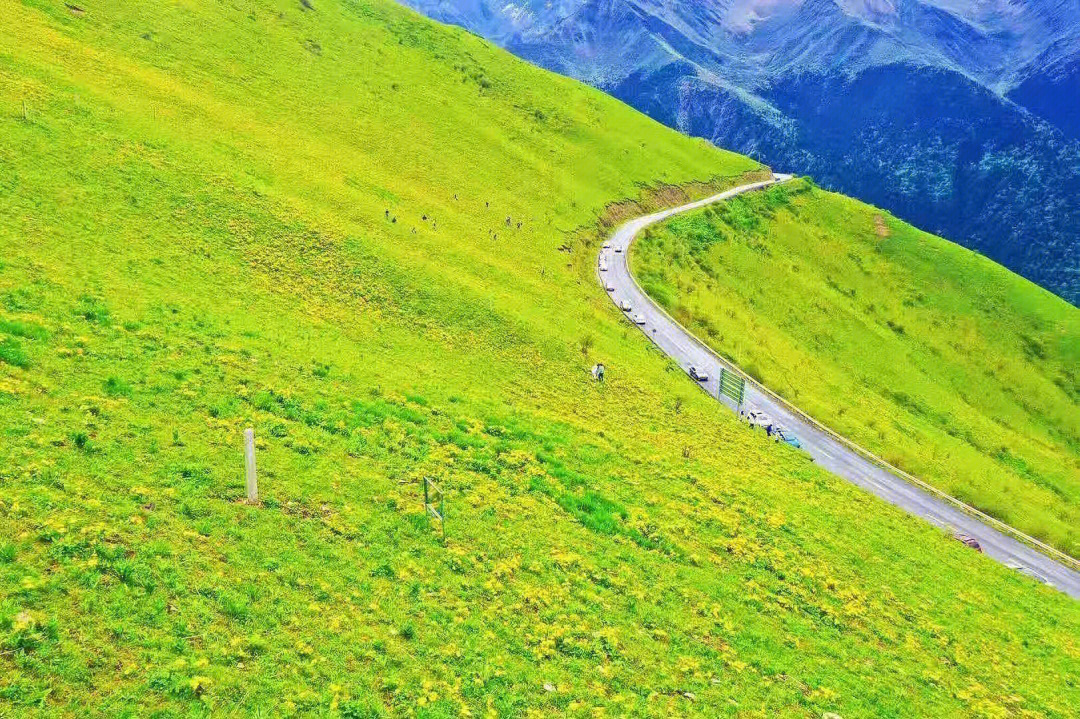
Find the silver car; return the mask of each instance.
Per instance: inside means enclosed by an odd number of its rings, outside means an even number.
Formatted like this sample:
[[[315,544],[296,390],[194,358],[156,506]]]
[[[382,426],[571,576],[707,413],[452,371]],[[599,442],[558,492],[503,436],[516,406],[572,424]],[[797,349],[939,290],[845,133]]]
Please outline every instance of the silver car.
[[[638,313],[633,316],[633,320],[635,324],[639,325],[643,325],[647,322],[645,317],[642,313]]]
[[[746,418],[751,427],[760,427],[764,429],[768,432],[771,432],[774,422],[770,416],[760,410],[752,409],[747,413]]]

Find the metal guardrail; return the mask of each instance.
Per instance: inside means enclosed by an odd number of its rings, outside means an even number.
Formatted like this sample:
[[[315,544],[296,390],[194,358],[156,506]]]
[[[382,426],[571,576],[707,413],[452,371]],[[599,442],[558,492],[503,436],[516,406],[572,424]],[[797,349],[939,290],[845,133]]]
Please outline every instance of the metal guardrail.
[[[1080,571],[1080,560],[991,516],[894,465],[841,435],[792,404],[787,400],[758,382],[729,360],[724,358],[680,323],[650,297],[638,283],[630,267],[630,248],[640,232],[652,224],[667,220],[678,212],[642,226],[629,240],[625,249],[627,273],[637,289],[665,316],[684,331],[698,346],[732,371],[741,376],[743,380],[815,428],[868,461],[942,500],[970,516],[1044,554]],[[779,179],[748,190],[753,191],[781,183]],[[714,200],[720,202],[730,198]]]

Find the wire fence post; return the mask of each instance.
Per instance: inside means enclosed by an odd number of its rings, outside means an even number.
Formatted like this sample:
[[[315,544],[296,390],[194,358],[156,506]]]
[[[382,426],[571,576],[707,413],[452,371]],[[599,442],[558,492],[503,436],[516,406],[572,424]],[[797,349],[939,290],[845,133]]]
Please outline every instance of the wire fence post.
[[[444,494],[441,488],[429,477],[423,477],[423,485],[425,512],[439,522],[442,541],[445,546],[446,541],[445,526],[445,511]]]
[[[246,483],[247,500],[251,503],[256,503],[258,500],[258,492],[255,453],[254,428],[248,428],[244,430],[245,449]]]

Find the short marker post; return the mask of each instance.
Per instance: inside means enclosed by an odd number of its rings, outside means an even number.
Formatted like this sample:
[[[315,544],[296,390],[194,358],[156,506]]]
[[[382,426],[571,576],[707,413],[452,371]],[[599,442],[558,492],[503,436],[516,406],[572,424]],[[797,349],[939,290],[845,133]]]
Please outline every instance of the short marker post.
[[[248,428],[244,430],[245,448],[246,478],[247,501],[254,503],[258,501],[258,492],[256,468],[254,430],[253,428]]]

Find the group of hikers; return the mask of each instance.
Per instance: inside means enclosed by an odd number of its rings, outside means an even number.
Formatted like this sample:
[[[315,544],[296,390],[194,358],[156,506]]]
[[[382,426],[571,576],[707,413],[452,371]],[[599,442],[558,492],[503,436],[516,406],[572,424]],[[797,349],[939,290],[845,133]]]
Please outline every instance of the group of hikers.
[[[384,218],[392,224],[396,224],[398,219],[396,215],[391,214],[391,210],[387,207],[384,211]],[[433,230],[437,230],[437,223],[434,217],[429,217],[425,212],[420,219],[425,223],[430,220]],[[505,221],[506,227],[514,228],[514,222],[511,216],[506,216]],[[498,235],[494,230],[489,228],[489,236],[494,240],[498,240]],[[519,231],[523,225],[523,221],[516,221],[516,227]],[[485,208],[490,208],[490,201],[485,201]],[[454,194],[453,198],[456,202],[459,198],[457,194]],[[416,234],[416,226],[411,229],[412,234]]]

